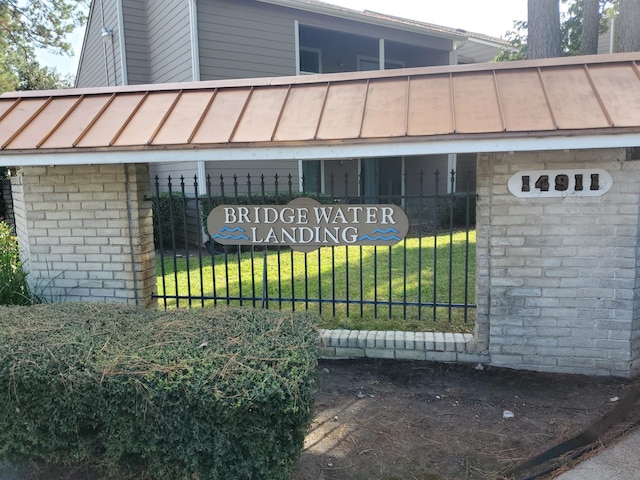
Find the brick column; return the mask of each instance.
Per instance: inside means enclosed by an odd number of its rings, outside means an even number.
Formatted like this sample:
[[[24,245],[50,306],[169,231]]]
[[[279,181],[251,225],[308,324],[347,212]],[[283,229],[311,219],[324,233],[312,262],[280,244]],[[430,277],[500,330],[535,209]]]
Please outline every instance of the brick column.
[[[488,350],[492,364],[506,367],[569,373],[626,376],[638,374],[640,349],[640,229],[639,214],[640,192],[640,161],[627,161],[624,149],[605,149],[481,155],[478,161],[478,194],[477,237],[478,259],[477,289],[478,309],[477,335],[478,346]],[[605,169],[614,180],[611,189],[600,197],[573,196],[550,198],[518,198],[508,190],[508,180],[517,172],[537,170],[590,169]]]
[[[148,165],[144,164],[120,165],[33,167],[21,168],[17,177],[12,178],[15,208],[16,226],[24,268],[28,272],[33,293],[54,302],[71,301],[106,301],[150,306],[155,302],[151,297],[155,287],[155,260],[151,203],[143,199],[150,191]]]

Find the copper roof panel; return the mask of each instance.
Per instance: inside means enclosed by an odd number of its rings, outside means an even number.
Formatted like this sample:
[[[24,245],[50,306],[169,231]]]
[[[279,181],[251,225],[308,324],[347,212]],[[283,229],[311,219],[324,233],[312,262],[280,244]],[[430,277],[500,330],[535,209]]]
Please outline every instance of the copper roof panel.
[[[328,88],[328,84],[322,84],[318,85],[297,85],[292,87],[283,110],[278,127],[274,136],[274,141],[292,141],[313,140],[315,137]]]
[[[455,131],[459,133],[476,133],[499,132],[504,130],[504,126],[501,109],[497,95],[495,78],[492,72],[457,75],[453,77],[453,92],[452,96],[454,105]]]
[[[71,148],[80,136],[107,103],[111,97],[107,95],[99,95],[97,96],[84,97],[73,109],[65,119],[42,144],[40,148]]]
[[[362,124],[363,112],[367,90],[367,84],[364,80],[356,82],[334,83],[330,85],[320,123],[317,136],[318,139],[336,139],[359,138]]]
[[[9,99],[7,100],[0,100],[0,119],[2,119],[3,115],[18,102],[20,101],[16,99]]]
[[[542,76],[552,110],[559,129],[578,129],[606,127],[610,126],[587,74],[583,68],[553,67],[555,68],[542,69]]]
[[[110,146],[115,137],[116,137],[145,96],[143,92],[135,94],[123,94],[114,97],[107,107],[77,142],[77,147],[103,147]]]
[[[361,136],[365,138],[406,136],[407,130],[408,81],[404,80],[378,80],[370,82],[364,116]]]
[[[125,125],[124,128],[114,140],[113,144],[117,146],[130,145],[143,145],[149,143],[153,138],[169,110],[176,100],[179,92],[160,92],[153,95],[148,95]]]
[[[78,101],[79,97],[65,97],[56,102],[50,102],[20,130],[19,134],[12,139],[7,146],[13,149],[26,149],[30,148],[34,145],[38,145],[44,140],[57,128],[57,124],[61,121],[74,105]]]
[[[607,111],[616,127],[640,125],[640,71],[637,65],[632,64],[622,65],[595,66],[589,67],[589,71]]]
[[[229,142],[245,106],[251,90],[247,88],[233,88],[235,89],[219,90],[217,93],[209,109],[206,113],[192,140],[193,143],[207,144],[210,143],[225,143]]]
[[[288,87],[274,87],[272,88],[256,88],[250,97],[231,141],[236,142],[267,142],[271,141],[279,120],[287,94]]]
[[[151,144],[187,144],[198,125],[204,113],[215,95],[215,91],[195,91],[193,92],[184,92],[175,105],[173,109],[153,140]]]
[[[502,136],[513,138],[562,134],[568,136],[580,135],[580,130],[589,129],[588,135],[638,134],[640,130],[640,53],[492,64],[436,67],[293,77],[279,77],[171,84],[46,91],[8,92],[0,96],[0,153],[8,154],[33,150],[72,151],[77,147],[100,150],[114,145],[136,149],[152,146],[180,148],[221,144],[226,148],[242,143],[268,146],[274,140],[282,144],[309,141],[308,145],[336,145],[344,141],[364,143],[366,139],[443,140],[445,135],[461,139]]]
[[[449,75],[436,75],[411,78],[410,82],[408,124],[408,135],[412,136],[433,135],[438,135],[452,133],[454,129],[454,123],[451,99],[451,81]]]
[[[555,130],[555,124],[537,69],[510,72],[506,71],[496,72],[496,76],[499,95],[507,131],[530,131]]]
[[[21,130],[36,112],[46,104],[49,98],[39,98],[37,99],[28,99],[18,100],[19,103],[0,121],[0,147],[5,149],[12,139],[19,135]],[[32,146],[35,147],[35,142]]]

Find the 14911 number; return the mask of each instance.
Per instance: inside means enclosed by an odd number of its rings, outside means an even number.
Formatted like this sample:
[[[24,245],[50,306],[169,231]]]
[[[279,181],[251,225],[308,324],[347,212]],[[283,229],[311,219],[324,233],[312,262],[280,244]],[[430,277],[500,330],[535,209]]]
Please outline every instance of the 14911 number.
[[[599,169],[588,170],[542,171],[519,172],[509,179],[509,191],[517,197],[552,197],[575,196],[600,196],[610,189],[612,182],[612,178],[606,171]]]
[[[566,191],[569,189],[570,181],[569,175],[565,174],[559,174],[555,176],[555,191]],[[539,176],[534,185],[538,189],[542,192],[548,192],[550,187],[549,176],[545,174]],[[574,187],[575,191],[582,191],[584,188],[584,174],[574,174]],[[596,173],[590,175],[590,190],[594,191],[600,189],[600,174]],[[528,175],[524,175],[521,177],[522,181],[522,192],[530,192],[530,181],[531,177]]]

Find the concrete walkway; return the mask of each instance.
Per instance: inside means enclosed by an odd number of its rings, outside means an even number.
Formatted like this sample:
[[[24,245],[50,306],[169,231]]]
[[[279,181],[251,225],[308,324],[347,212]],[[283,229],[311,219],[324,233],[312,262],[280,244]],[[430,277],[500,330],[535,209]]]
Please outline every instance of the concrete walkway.
[[[575,468],[558,476],[556,480],[640,480],[640,429],[635,429],[614,444],[604,449],[599,453],[593,457],[578,464]]]

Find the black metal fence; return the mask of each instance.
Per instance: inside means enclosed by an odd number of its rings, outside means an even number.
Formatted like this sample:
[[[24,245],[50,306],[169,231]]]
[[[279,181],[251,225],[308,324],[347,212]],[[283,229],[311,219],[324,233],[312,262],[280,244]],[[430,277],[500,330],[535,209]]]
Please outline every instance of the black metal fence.
[[[365,319],[383,318],[420,321],[427,320],[466,323],[472,321],[475,307],[475,192],[450,193],[456,185],[456,173],[452,171],[445,175],[436,171],[428,183],[426,173],[412,180],[411,192],[405,187],[399,192],[388,191],[381,195],[365,191],[368,185],[363,178],[342,177],[340,192],[336,194],[337,179],[330,175],[325,193],[318,193],[319,180],[305,182],[304,178],[271,176],[206,178],[206,194],[196,194],[201,188],[198,177],[160,180],[156,177],[153,200],[158,280],[156,297],[165,308],[176,308],[215,305],[234,305],[295,310],[312,310],[326,317],[359,317]],[[307,196],[325,204],[393,203],[402,207],[411,222],[406,239],[393,246],[348,246],[326,247],[307,253],[295,251],[283,246],[222,246],[212,241],[206,231],[206,216],[217,205],[281,205],[301,196]],[[473,185],[470,172],[461,184]],[[305,183],[313,185],[313,190],[304,188]]]

